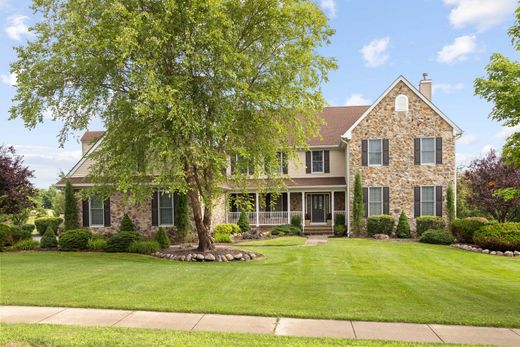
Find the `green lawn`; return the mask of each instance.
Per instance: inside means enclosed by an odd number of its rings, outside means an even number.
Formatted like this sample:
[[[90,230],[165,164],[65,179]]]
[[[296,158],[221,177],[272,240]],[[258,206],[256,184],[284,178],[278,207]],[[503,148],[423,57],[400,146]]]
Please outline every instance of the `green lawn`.
[[[252,346],[256,347],[267,346],[327,346],[331,347],[350,346],[369,347],[442,346],[438,344],[427,344],[377,341],[319,338],[308,338],[282,337],[267,335],[191,332],[184,332],[168,330],[117,328],[85,327],[52,325],[4,324],[0,326],[0,345],[6,345],[20,347],[25,347],[46,345],[59,346],[169,346],[192,346],[196,347],[205,346],[218,346],[222,347],[229,346]],[[441,345],[445,346],[456,346],[454,345]]]
[[[300,246],[304,240],[297,238],[268,241],[285,246],[255,246],[251,243],[239,246],[264,254],[264,259],[251,262],[227,263],[184,263],[131,254],[32,252],[0,254],[1,304],[96,307],[170,311],[200,312],[385,321],[396,321],[520,327],[520,260],[468,252],[448,247],[406,242],[392,242],[352,239],[330,239],[328,244],[310,247]]]

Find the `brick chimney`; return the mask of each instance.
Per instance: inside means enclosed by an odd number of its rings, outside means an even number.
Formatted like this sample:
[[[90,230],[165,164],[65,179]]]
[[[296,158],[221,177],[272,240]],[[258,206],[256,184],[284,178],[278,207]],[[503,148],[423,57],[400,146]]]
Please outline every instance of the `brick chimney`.
[[[428,73],[423,73],[423,78],[419,83],[419,90],[427,99],[431,101],[432,99],[432,81],[433,80],[429,79]]]

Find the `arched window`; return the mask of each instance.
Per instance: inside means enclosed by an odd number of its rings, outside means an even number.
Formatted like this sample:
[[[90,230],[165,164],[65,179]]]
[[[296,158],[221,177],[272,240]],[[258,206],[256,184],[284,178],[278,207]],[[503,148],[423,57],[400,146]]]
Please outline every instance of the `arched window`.
[[[406,95],[401,95],[398,95],[395,100],[395,111],[400,112],[407,112],[408,110],[408,99]]]

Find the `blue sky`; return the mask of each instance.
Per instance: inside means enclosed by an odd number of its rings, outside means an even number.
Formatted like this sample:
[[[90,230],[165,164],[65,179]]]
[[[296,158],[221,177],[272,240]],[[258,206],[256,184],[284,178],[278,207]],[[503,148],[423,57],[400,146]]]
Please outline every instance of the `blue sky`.
[[[484,68],[493,52],[498,52],[518,60],[518,53],[513,50],[506,32],[513,22],[513,12],[517,5],[515,0],[316,0],[329,17],[331,25],[336,31],[331,44],[322,50],[324,54],[336,57],[340,68],[331,74],[329,83],[323,86],[324,95],[331,105],[346,105],[367,104],[376,99],[400,73],[417,86],[423,72],[428,72],[434,86],[433,102],[463,129],[465,134],[457,143],[457,161],[461,165],[493,148],[500,149],[507,134],[513,131],[487,118],[492,106],[473,94],[473,82],[476,77],[484,75]],[[34,183],[39,187],[46,187],[56,182],[60,170],[67,172],[81,156],[81,147],[78,140],[82,133],[74,134],[62,149],[58,147],[57,136],[62,124],[47,119],[44,123],[31,130],[25,128],[20,120],[8,120],[8,112],[15,89],[16,77],[9,74],[9,63],[15,59],[13,47],[22,44],[32,37],[27,28],[37,20],[30,9],[30,0],[0,0],[0,120],[0,143],[14,145],[18,153],[25,156],[25,161],[35,172]],[[100,130],[100,124],[92,124],[91,130]]]

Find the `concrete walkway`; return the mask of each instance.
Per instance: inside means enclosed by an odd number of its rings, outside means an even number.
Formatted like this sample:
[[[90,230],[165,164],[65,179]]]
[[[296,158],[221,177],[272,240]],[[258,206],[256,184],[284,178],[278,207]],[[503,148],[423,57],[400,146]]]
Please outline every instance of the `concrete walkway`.
[[[273,334],[282,336],[323,337],[390,340],[412,342],[426,342],[520,346],[520,329],[442,325],[432,324],[390,323],[353,321],[302,319],[228,315],[137,311],[50,307],[0,306],[0,322],[6,323],[60,324],[86,326],[108,326],[142,328],[156,328],[189,331],[204,331]]]
[[[315,246],[321,244],[327,243],[328,239],[328,236],[326,235],[309,235],[306,241],[305,242],[304,246]]]

